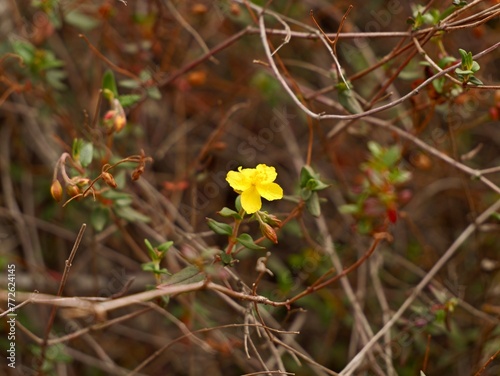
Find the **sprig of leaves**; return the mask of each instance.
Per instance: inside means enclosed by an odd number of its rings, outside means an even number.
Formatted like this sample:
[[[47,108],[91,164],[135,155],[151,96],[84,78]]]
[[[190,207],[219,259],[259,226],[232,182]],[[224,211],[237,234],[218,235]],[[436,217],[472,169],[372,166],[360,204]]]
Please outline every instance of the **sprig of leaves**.
[[[301,198],[305,201],[307,209],[312,216],[318,217],[321,213],[320,203],[320,199],[317,192],[325,189],[329,187],[329,185],[325,183],[320,179],[320,175],[314,171],[312,167],[306,164],[301,170],[300,179],[300,192]]]
[[[153,272],[157,281],[157,284],[161,283],[161,275],[171,275],[166,268],[161,268],[160,264],[169,249],[173,245],[173,241],[168,241],[161,244],[156,247],[153,247],[149,240],[145,239],[144,242],[146,246],[151,261],[146,263],[142,264],[142,270],[147,271]]]
[[[460,67],[456,68],[455,71],[460,81],[465,85],[469,83],[476,85],[484,85],[481,81],[474,76],[475,73],[480,70],[480,66],[477,62],[473,60],[471,51],[470,53],[462,49],[458,49],[461,56],[461,63]]]

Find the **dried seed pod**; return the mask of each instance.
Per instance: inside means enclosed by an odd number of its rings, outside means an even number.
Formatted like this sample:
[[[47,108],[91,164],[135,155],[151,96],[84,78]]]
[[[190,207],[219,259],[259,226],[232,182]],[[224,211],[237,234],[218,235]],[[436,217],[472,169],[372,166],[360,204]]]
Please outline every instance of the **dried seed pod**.
[[[141,164],[133,171],[131,177],[133,181],[137,181],[144,172],[144,166],[145,165]]]

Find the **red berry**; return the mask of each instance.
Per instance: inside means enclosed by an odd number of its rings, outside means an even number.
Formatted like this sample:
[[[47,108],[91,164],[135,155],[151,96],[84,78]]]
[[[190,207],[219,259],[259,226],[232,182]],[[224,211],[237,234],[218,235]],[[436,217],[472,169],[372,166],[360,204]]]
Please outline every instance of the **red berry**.
[[[390,209],[387,209],[387,213],[388,219],[389,219],[391,223],[396,223],[397,219],[397,213],[396,209],[392,208],[388,208]]]

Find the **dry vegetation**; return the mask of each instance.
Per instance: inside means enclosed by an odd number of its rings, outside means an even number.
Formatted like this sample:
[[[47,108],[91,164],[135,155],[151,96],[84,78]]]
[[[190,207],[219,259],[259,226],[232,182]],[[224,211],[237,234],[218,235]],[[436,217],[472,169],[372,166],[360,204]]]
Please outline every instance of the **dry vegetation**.
[[[500,375],[500,152],[499,1],[265,1],[81,0],[0,1],[0,313],[1,372],[8,375],[420,375]],[[237,193],[225,181],[228,171],[262,164],[275,167],[284,198],[268,202],[254,215],[244,215]]]

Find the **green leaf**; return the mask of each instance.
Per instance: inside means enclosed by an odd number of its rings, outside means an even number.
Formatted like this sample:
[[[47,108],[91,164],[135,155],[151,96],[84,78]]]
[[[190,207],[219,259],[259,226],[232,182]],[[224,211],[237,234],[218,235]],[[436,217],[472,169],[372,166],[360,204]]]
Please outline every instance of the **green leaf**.
[[[163,285],[164,286],[172,285],[177,284],[186,284],[195,283],[201,281],[205,279],[205,275],[194,265],[190,265],[178,272],[169,277]]]
[[[357,224],[357,229],[360,234],[368,234],[372,231],[373,227],[370,220],[360,220]]]
[[[33,60],[35,53],[36,49],[35,48],[31,43],[19,40],[16,40],[12,42],[12,47],[15,53],[20,56],[23,60],[23,64],[30,65]]]
[[[471,76],[471,78],[470,76],[468,82],[473,84],[476,85],[483,85],[483,82],[476,78],[475,76]]]
[[[444,309],[439,309],[435,311],[435,320],[437,323],[441,323],[441,324],[445,322],[446,317],[446,313]]]
[[[102,87],[105,93],[106,98],[110,100],[111,99],[116,98],[118,97],[118,93],[115,79],[114,74],[112,70],[108,69],[104,74],[103,76],[103,80]],[[107,96],[106,94],[106,90],[108,90],[114,96],[109,97],[109,93]]]
[[[118,84],[119,84],[119,86],[130,89],[135,89],[140,87],[140,82],[136,80],[130,79],[126,79],[128,80],[120,80]]]
[[[321,213],[321,209],[318,194],[314,191],[311,196],[306,202],[306,206],[310,214],[314,216],[315,217],[319,217]]]
[[[118,99],[123,108],[124,107],[128,107],[132,106],[138,102],[142,97],[141,95],[137,94],[129,94],[127,95],[122,95],[118,97]]]
[[[311,196],[313,192],[308,188],[306,187],[307,188],[302,188],[300,192],[301,198],[305,201],[307,201]]]
[[[401,156],[401,150],[399,146],[395,145],[386,150],[384,154],[383,152],[382,159],[382,161],[386,167],[391,167],[395,165],[399,160]]]
[[[500,213],[496,212],[494,213],[492,213],[491,216],[493,218],[499,221],[500,221]]]
[[[59,70],[51,70],[45,73],[45,78],[48,84],[54,88],[54,89],[62,91],[66,89],[68,87],[62,82],[67,76],[67,75],[65,71]]]
[[[311,190],[312,191],[319,191],[325,189],[329,187],[329,185],[322,182],[321,180],[317,179],[310,179],[307,184],[307,188]]]
[[[219,255],[220,255],[221,260],[224,265],[227,266],[232,264],[233,259],[232,255],[225,253],[227,252],[221,251]]]
[[[88,142],[83,142],[82,145],[80,152],[80,162],[83,167],[87,167],[92,161],[93,157],[93,144]]]
[[[156,274],[163,274],[168,275],[170,274],[166,268],[162,268],[160,269],[158,268],[156,263],[154,262],[150,262],[142,264],[141,265],[142,270],[148,272],[152,272]]]
[[[217,213],[224,217],[232,217],[236,219],[242,219],[242,218],[239,214],[239,213],[229,208],[225,207],[220,211]]]
[[[465,62],[466,64],[467,56],[467,52],[464,50],[460,48],[459,49],[459,53],[461,56],[463,65]]]
[[[156,252],[153,247],[151,243],[150,243],[148,239],[144,239],[144,242],[147,248],[149,255],[152,260],[156,258]]]
[[[390,175],[390,181],[394,184],[401,184],[406,182],[410,180],[411,178],[411,172],[402,170],[395,170],[397,171],[392,171]]]
[[[443,77],[441,77],[437,79],[432,81],[432,84],[437,93],[443,93],[444,84],[445,82],[445,78]]]
[[[38,49],[35,53],[35,58],[33,61],[34,66],[37,70],[41,71],[45,71],[47,70],[64,66],[64,62],[58,59],[52,51],[48,50]]]
[[[158,251],[162,252],[163,253],[167,251],[174,243],[173,241],[168,241],[161,244],[157,247]]]
[[[460,68],[456,68],[455,70],[455,74],[456,73],[460,75],[464,75],[473,74],[474,72],[472,70],[468,69],[469,70],[464,70]]]
[[[72,11],[66,14],[64,18],[67,23],[79,29],[86,31],[92,30],[99,25],[98,19],[89,16],[83,13],[76,11]]]
[[[354,94],[354,91],[348,88],[344,83],[337,84],[338,94],[338,98],[339,102],[349,113],[354,114],[362,113],[363,109]]]
[[[126,220],[130,222],[143,222],[145,223],[150,222],[150,218],[129,206],[124,206],[122,207],[115,207],[114,210],[117,216]]]
[[[373,156],[377,158],[380,158],[383,152],[383,150],[381,146],[377,143],[373,141],[369,141],[368,144],[368,148]]]
[[[94,229],[98,232],[102,231],[109,218],[109,209],[101,206],[98,206],[92,211],[90,219],[90,222]]]
[[[300,187],[304,188],[305,187],[306,187],[309,180],[314,179],[318,176],[317,175],[310,165],[306,165],[302,167],[300,175]]]
[[[78,161],[79,161],[80,157],[81,148],[83,147],[83,140],[81,139],[76,138],[73,140],[72,147],[72,156],[73,160]]]
[[[471,69],[474,73],[480,70],[480,65],[475,61],[473,61],[472,64]]]
[[[262,250],[266,248],[256,244],[252,238],[249,234],[243,233],[236,239],[239,243],[247,248],[255,250]]]
[[[240,212],[242,211],[241,200],[241,195],[238,195],[235,200],[235,207],[239,213]]]
[[[162,98],[160,90],[156,87],[149,87],[147,88],[146,89],[146,93],[148,97],[155,100],[159,100]]]
[[[359,209],[358,205],[354,204],[347,204],[343,205],[338,208],[340,213],[345,214],[357,214],[359,213]]]
[[[438,20],[439,21],[443,20],[455,11],[457,7],[455,6],[451,6],[449,7],[443,11],[443,12],[440,16]]]
[[[115,205],[118,206],[128,206],[132,204],[133,200],[131,195],[127,193],[117,191],[113,190],[109,190],[102,193],[102,196],[108,199],[113,200]]]
[[[445,68],[448,64],[452,64],[456,62],[456,61],[455,57],[450,56],[446,56],[439,60],[438,65],[441,68]]]
[[[121,170],[114,174],[115,181],[117,185],[117,188],[122,189],[125,187],[126,183],[126,172],[125,170]]]
[[[210,218],[206,218],[208,226],[217,234],[220,235],[225,235],[229,236],[232,235],[233,228],[230,225],[216,221]]]

